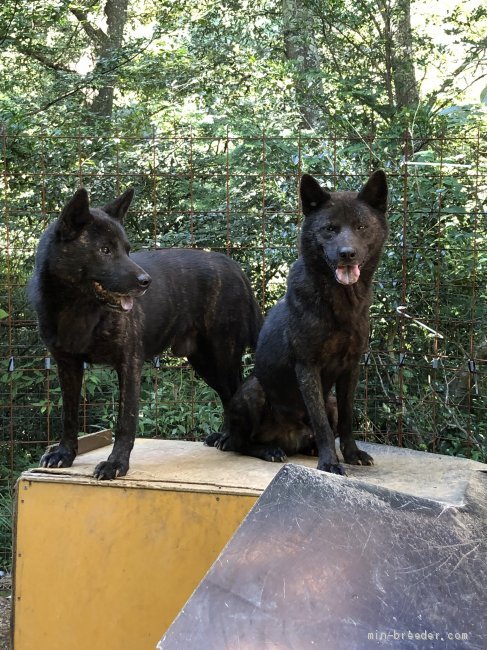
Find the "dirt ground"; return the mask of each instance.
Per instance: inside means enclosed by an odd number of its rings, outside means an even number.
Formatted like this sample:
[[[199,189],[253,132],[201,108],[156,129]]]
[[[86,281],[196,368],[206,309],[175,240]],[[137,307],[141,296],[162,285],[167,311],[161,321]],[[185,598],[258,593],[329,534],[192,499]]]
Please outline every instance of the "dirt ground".
[[[0,648],[7,650],[11,649],[10,648],[10,622],[11,600],[3,596],[0,596]]]
[[[1,650],[10,650],[10,623],[11,601],[10,595],[11,587],[11,580],[10,576],[2,576],[0,579],[0,646]]]

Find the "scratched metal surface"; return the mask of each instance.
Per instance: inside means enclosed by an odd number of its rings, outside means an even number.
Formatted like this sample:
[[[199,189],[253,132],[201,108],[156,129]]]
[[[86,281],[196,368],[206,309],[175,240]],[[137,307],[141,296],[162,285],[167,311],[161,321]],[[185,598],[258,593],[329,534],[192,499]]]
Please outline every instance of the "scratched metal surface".
[[[477,650],[487,649],[487,507],[487,473],[464,468],[464,498],[451,503],[418,497],[291,464],[284,466],[261,497],[157,647],[161,650],[275,650],[294,649],[367,650],[371,648]]]

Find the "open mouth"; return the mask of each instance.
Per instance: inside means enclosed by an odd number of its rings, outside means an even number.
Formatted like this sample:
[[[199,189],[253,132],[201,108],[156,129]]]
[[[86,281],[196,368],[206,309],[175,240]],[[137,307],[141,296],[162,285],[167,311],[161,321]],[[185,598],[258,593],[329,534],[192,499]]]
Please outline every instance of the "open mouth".
[[[340,265],[336,267],[335,271],[335,275],[336,279],[340,284],[348,286],[353,284],[357,282],[360,276],[360,267],[357,263],[353,265]]]
[[[356,283],[360,277],[361,269],[365,261],[363,260],[361,264],[338,264],[336,267],[327,254],[326,249],[324,249],[324,256],[330,268],[335,274],[335,278],[341,285],[349,286]]]
[[[134,300],[132,296],[125,294],[120,294],[106,290],[100,283],[95,281],[93,285],[96,297],[108,307],[118,311],[128,312],[133,308]]]

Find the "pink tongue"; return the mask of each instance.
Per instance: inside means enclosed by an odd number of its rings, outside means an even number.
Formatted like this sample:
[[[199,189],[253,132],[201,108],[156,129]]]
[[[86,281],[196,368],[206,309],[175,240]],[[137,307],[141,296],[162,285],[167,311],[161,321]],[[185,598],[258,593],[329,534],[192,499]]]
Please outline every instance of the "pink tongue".
[[[340,266],[336,268],[336,278],[338,282],[344,285],[350,285],[355,283],[359,279],[360,273],[360,269],[358,265],[351,266]]]
[[[129,311],[132,309],[133,305],[133,298],[129,296],[125,296],[120,298],[120,303],[124,311]]]

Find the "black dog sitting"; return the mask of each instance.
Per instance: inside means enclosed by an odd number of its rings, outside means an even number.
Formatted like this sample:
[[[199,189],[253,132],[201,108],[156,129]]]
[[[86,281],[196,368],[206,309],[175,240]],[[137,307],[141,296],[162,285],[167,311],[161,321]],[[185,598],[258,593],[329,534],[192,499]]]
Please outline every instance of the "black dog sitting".
[[[387,197],[387,181],[383,171],[376,171],[359,192],[329,192],[321,188],[314,177],[303,175],[300,188],[304,221],[301,238],[301,255],[290,270],[285,297],[275,305],[266,319],[258,340],[254,374],[235,396],[230,409],[228,433],[208,437],[207,444],[269,460],[284,461],[286,454],[304,453],[317,447],[319,469],[343,475],[335,449],[335,434],[329,420],[330,409],[329,394],[334,385],[338,417],[336,428],[345,463],[371,465],[373,458],[358,448],[352,434],[353,400],[359,372],[359,360],[367,345],[369,333],[369,311],[372,295],[372,281],[388,232],[386,217]],[[309,445],[310,431],[315,442]]]

